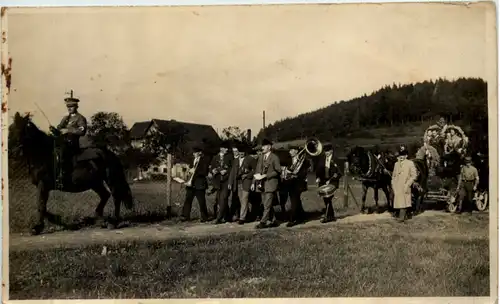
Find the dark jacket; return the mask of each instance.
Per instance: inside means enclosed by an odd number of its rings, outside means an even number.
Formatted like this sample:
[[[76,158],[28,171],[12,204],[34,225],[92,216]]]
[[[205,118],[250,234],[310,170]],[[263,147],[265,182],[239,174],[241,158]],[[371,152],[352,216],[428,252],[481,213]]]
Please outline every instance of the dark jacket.
[[[268,176],[264,180],[264,192],[274,192],[278,190],[279,179],[281,174],[281,168],[280,161],[277,155],[271,152],[267,160],[264,160],[265,155],[263,154],[259,156],[256,167],[255,174],[265,174]]]
[[[234,159],[232,154],[227,153],[223,156],[222,163],[219,152],[218,154],[214,156],[211,162],[209,170],[213,175],[213,169],[217,170],[217,173],[213,177],[213,185],[215,189],[222,189],[222,187],[227,187],[230,173]],[[221,175],[220,172],[222,169],[227,171],[225,175]]]
[[[307,189],[307,181],[308,171],[310,167],[310,163],[306,158],[298,172],[296,177],[289,180],[289,187],[294,190],[296,189],[302,191],[306,191]]]
[[[334,156],[332,156],[330,164],[329,172],[329,176],[327,179],[326,170],[326,155],[322,154],[324,155],[321,155],[317,164],[316,171],[316,178],[320,180],[320,184],[322,184],[326,183],[326,181],[330,179],[330,184],[335,184],[338,188],[340,178],[342,177],[342,172],[335,162],[334,160]],[[335,173],[337,175],[334,177]]]
[[[197,167],[194,173],[192,181],[192,188],[196,189],[197,190],[204,190],[208,188],[207,176],[209,172],[210,159],[206,156],[202,155],[200,159]]]
[[[231,173],[229,178],[229,182],[234,190],[237,188],[238,184],[241,184],[244,191],[250,191],[251,186],[254,172],[256,167],[257,161],[258,160],[251,156],[245,156],[245,157],[240,167],[239,163],[239,159],[235,159],[232,168]]]

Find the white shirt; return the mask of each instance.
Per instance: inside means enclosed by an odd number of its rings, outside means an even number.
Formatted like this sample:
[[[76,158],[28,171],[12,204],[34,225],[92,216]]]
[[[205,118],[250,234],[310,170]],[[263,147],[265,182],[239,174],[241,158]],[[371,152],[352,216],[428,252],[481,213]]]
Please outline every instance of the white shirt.
[[[195,167],[199,161],[200,160],[200,156],[197,156],[194,160],[193,168],[194,167]]]
[[[326,157],[325,166],[325,167],[329,169],[330,167],[332,156],[333,155],[330,155]]]
[[[271,151],[270,151],[264,154],[264,160],[267,160],[269,156],[271,153]]]
[[[243,163],[244,158],[242,157],[240,157],[239,160],[239,166],[241,167]]]

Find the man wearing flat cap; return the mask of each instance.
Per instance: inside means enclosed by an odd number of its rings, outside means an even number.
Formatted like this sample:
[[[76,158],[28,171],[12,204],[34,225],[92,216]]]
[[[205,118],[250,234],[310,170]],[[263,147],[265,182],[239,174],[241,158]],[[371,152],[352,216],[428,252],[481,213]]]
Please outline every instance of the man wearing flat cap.
[[[457,207],[456,213],[461,213],[463,210],[463,205],[465,199],[468,205],[473,202],[473,196],[477,189],[480,180],[479,177],[478,171],[472,164],[472,158],[468,155],[465,159],[465,165],[461,168],[460,177],[459,177],[461,182],[460,185],[458,204],[458,209]]]
[[[192,179],[191,183],[186,185],[186,194],[181,221],[189,221],[192,207],[192,203],[195,197],[196,197],[200,208],[201,222],[205,222],[208,221],[208,214],[206,200],[206,190],[208,187],[207,177],[209,169],[210,161],[203,153],[203,148],[200,144],[196,144],[193,148],[193,163],[190,169]]]
[[[79,142],[80,138],[86,134],[87,128],[87,121],[85,117],[78,112],[78,107],[79,99],[75,98],[72,95],[64,100],[68,111],[68,115],[64,116],[59,125],[55,128],[51,126],[50,129],[52,133],[62,136],[63,140],[61,145],[60,158],[62,163],[56,178],[56,187],[61,188],[65,179],[67,178],[72,168],[73,161],[72,160],[73,156],[79,152],[80,148]]]
[[[327,142],[324,146],[324,155],[321,156],[316,167],[316,182],[319,187],[329,184],[335,186],[335,190],[339,188],[339,183],[342,176],[342,172],[338,166],[335,162],[333,156],[333,145]],[[327,197],[323,197],[326,209],[324,218],[320,222],[325,223],[331,222],[336,220],[335,213],[332,202],[334,196]]]
[[[404,146],[400,146],[396,156],[398,160],[395,165],[392,175],[392,187],[394,195],[393,207],[396,211],[399,210],[399,221],[404,222],[407,217],[407,209],[412,207],[412,195],[411,188],[417,177],[417,170],[414,163],[407,159],[408,155],[408,149]]]
[[[210,167],[211,174],[213,175],[213,181],[214,189],[216,189],[216,202],[214,206],[214,211],[217,210],[215,224],[220,224],[228,221],[229,223],[232,219],[229,212],[228,197],[229,199],[229,175],[234,158],[231,154],[228,153],[229,143],[226,141],[221,144],[219,153],[213,157]]]
[[[278,184],[281,171],[280,161],[277,155],[271,152],[272,142],[266,138],[262,142],[262,155],[259,156],[256,167],[255,174],[261,176],[257,180],[254,175],[252,186],[256,191],[261,191],[262,201],[264,208],[262,217],[259,224],[255,227],[258,229],[278,226],[277,225],[276,218],[274,213],[273,204],[273,199],[278,189]],[[255,189],[255,182],[262,183],[262,189]]]

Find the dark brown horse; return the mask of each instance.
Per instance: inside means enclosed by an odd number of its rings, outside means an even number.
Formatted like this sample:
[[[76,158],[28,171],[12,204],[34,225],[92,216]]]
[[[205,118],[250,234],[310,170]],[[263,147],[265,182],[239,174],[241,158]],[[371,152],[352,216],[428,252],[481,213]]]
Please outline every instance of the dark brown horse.
[[[31,183],[37,187],[38,213],[38,221],[32,228],[32,234],[37,235],[43,231],[45,224],[45,220],[48,216],[47,203],[50,191],[55,190],[56,165],[58,166],[54,151],[59,138],[49,135],[42,131],[33,123],[29,114],[22,116],[16,112],[13,122],[9,128],[9,149],[12,157],[19,158],[27,162]],[[124,173],[123,167],[118,157],[112,152],[104,148],[99,149],[93,148],[94,152],[85,154],[90,155],[94,153],[96,157],[86,158],[74,163],[71,180],[64,183],[61,191],[73,193],[83,192],[91,189],[99,195],[100,201],[95,211],[98,222],[104,223],[104,208],[111,195],[114,201],[114,220],[108,225],[113,228],[117,226],[120,220],[120,207],[122,202],[128,210],[133,208],[134,201]],[[96,167],[90,165],[89,160],[93,160]]]
[[[381,159],[377,159],[372,152],[361,147],[354,147],[347,156],[350,166],[349,171],[360,179],[362,184],[363,190],[362,211],[365,211],[365,201],[368,188],[374,188],[375,203],[378,208],[378,189],[382,189],[385,193],[388,204],[388,211],[393,213],[393,194],[391,182],[392,178],[390,174],[393,170],[396,163],[396,158],[390,157],[387,153],[383,153]],[[410,159],[415,165],[418,174],[417,179],[412,187],[412,208],[415,213],[420,213],[424,197],[427,192],[427,183],[429,172],[426,159]],[[385,168],[388,172],[384,171]]]
[[[393,170],[396,159],[390,157],[385,152],[379,160],[374,154],[374,153],[361,147],[357,146],[350,151],[347,156],[347,160],[349,164],[349,172],[361,181],[362,189],[362,203],[361,212],[366,214],[367,210],[365,205],[367,192],[369,188],[373,188],[374,192],[374,198],[377,210],[379,210],[378,199],[378,195],[379,189],[382,189],[386,197],[388,211],[392,212],[393,198],[391,183],[391,174]]]

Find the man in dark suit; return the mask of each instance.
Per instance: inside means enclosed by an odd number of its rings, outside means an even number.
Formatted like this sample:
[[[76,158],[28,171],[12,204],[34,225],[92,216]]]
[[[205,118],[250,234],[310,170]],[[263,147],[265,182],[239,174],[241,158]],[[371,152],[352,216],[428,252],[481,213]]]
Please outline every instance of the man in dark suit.
[[[239,158],[234,160],[236,161],[233,164],[229,179],[229,186],[232,191],[237,190],[235,191],[238,195],[240,203],[240,207],[239,218],[238,222],[240,225],[245,223],[247,215],[249,208],[249,200],[250,190],[255,169],[257,161],[255,158],[250,155],[246,155],[250,148],[244,148],[240,147]]]
[[[298,155],[299,147],[291,146],[289,152],[292,159],[292,163],[290,168],[287,168],[287,175],[288,185],[287,190],[290,198],[291,204],[291,213],[290,220],[287,224],[288,227],[291,227],[301,223],[305,220],[305,212],[301,200],[301,193],[307,190],[307,176],[310,163],[307,159],[303,159]],[[302,164],[299,163],[303,160]]]
[[[278,188],[278,182],[281,172],[280,160],[276,154],[272,153],[271,149],[272,145],[271,141],[264,139],[262,143],[262,154],[258,159],[255,174],[260,174],[261,178],[259,180],[263,184],[261,189],[254,189],[257,191],[261,191],[262,201],[264,208],[262,218],[256,228],[258,229],[277,226],[276,219],[273,208],[273,198]],[[253,182],[257,181],[254,175]],[[252,184],[252,188],[254,188],[256,184]]]
[[[221,144],[219,153],[213,157],[210,167],[210,170],[213,177],[213,185],[216,190],[216,203],[218,206],[218,210],[216,217],[215,224],[220,224],[226,221],[232,221],[232,216],[230,216],[228,203],[229,193],[229,189],[228,185],[229,179],[229,175],[232,165],[234,158],[231,154],[227,153],[228,152],[229,144],[225,142]]]
[[[322,186],[328,184],[335,186],[335,190],[339,188],[339,183],[342,173],[340,169],[335,162],[333,158],[333,146],[330,144],[325,144],[324,147],[325,154],[321,156],[318,162],[316,170],[316,182],[318,186]],[[334,196],[332,196],[323,198],[325,205],[326,209],[326,213],[324,217],[321,221],[323,223],[331,222],[336,220],[333,206],[332,201]]]
[[[249,202],[251,206],[251,218],[255,220],[259,222],[263,212],[262,199],[261,193],[256,191],[256,189],[251,188],[249,195]],[[254,169],[250,177],[253,178],[253,174],[255,174],[256,167],[258,159],[262,153],[261,147],[255,144],[250,151],[250,155],[254,161]]]
[[[229,210],[232,221],[236,221],[239,219],[239,215],[241,206],[240,197],[239,197],[237,184],[235,181],[231,181],[230,177],[229,184],[230,188],[229,189],[231,200],[230,210]],[[241,152],[244,146],[238,143],[234,143],[232,146],[232,154],[234,158],[230,174],[235,170],[237,171],[239,167]]]
[[[201,222],[205,222],[208,221],[208,214],[206,202],[206,189],[208,188],[207,177],[209,169],[210,160],[204,155],[201,145],[196,145],[193,149],[193,156],[194,158],[192,167],[190,169],[190,173],[193,174],[191,184],[186,184],[186,194],[181,221],[189,221],[193,199],[196,197],[200,208]]]

